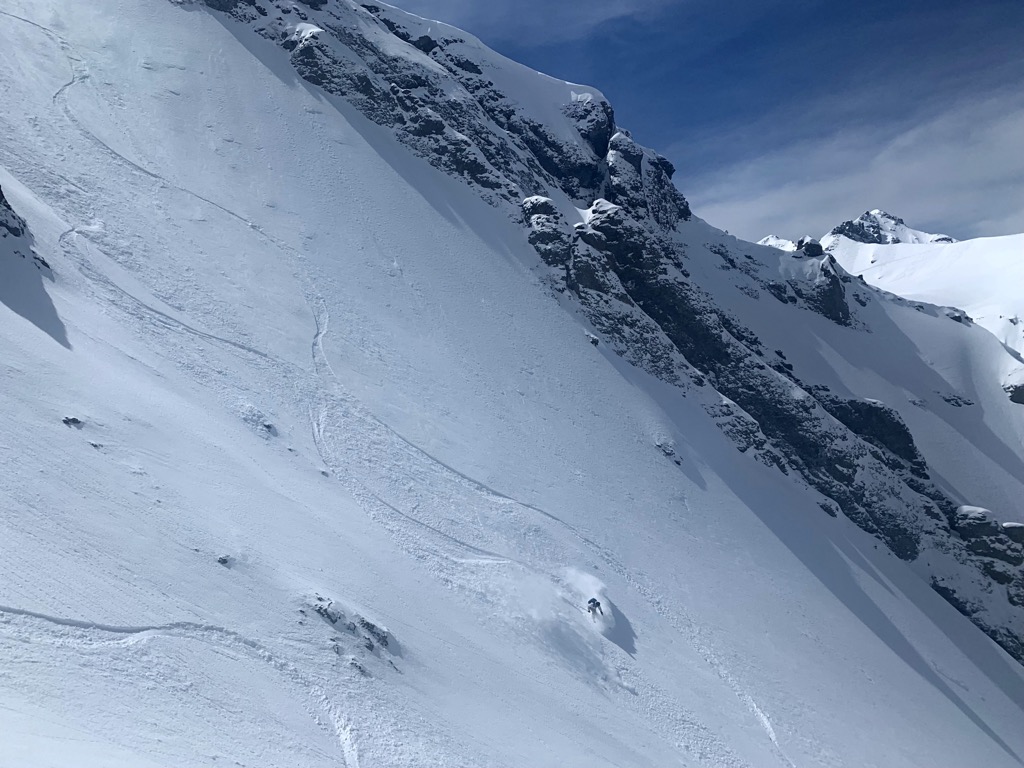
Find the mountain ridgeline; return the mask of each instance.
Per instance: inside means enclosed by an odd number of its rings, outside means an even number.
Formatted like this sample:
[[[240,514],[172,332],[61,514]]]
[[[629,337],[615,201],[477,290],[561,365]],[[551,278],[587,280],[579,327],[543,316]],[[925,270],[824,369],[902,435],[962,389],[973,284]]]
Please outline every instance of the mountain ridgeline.
[[[693,217],[688,202],[674,185],[672,163],[638,143],[616,123],[612,106],[596,91],[549,78],[502,58],[465,33],[382,5],[339,0],[204,0],[223,24],[240,24],[273,43],[305,82],[348,105],[438,170],[462,180],[485,200],[518,222],[540,258],[537,268],[553,295],[567,302],[593,328],[592,342],[603,344],[634,366],[677,389],[679,397],[695,398],[748,459],[772,466],[815,494],[824,515],[845,515],[912,566],[938,592],[1017,659],[1024,662],[1024,542],[1015,529],[962,506],[972,500],[934,480],[924,453],[897,407],[834,388],[791,362],[785,341],[765,342],[766,334],[800,344],[808,325],[841,338],[887,344],[889,329],[879,326],[883,304],[901,301],[849,275],[815,240],[803,240],[788,252],[739,241]],[[870,213],[833,233],[892,243],[904,222]],[[970,405],[969,397],[943,390],[935,407]],[[929,306],[920,310],[935,324],[952,322],[945,313]]]
[[[927,233],[909,228],[903,219],[879,209],[872,209],[854,220],[844,222],[831,230],[824,240],[826,246],[840,236],[865,244],[893,244],[904,243],[913,244],[936,243],[953,243],[958,241],[948,235]]]

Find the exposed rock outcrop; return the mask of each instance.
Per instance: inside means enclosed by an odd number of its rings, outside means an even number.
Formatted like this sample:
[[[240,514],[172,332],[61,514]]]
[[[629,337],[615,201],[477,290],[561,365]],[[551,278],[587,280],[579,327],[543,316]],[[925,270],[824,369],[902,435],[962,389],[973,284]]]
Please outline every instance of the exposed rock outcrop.
[[[544,83],[553,90],[566,92],[559,103],[546,102],[543,116],[501,90],[493,81],[495,53],[475,60],[483,46],[467,35],[445,25],[429,24],[389,7],[351,2],[308,2],[309,12],[285,0],[204,0],[208,6],[251,25],[258,34],[285,48],[297,73],[308,82],[348,102],[370,120],[393,131],[396,138],[440,170],[468,181],[491,203],[510,202],[518,205],[523,198],[556,190],[586,205],[598,197],[616,201],[621,197],[632,206],[644,205],[667,226],[689,214],[689,206],[671,182],[672,164],[616,130],[612,106],[595,91],[574,91],[565,84]],[[558,127],[544,122],[557,113]],[[394,37],[408,45],[396,49]]]
[[[10,237],[17,238],[21,237],[25,234],[26,228],[24,219],[15,212],[7,200],[3,192],[2,188],[0,188],[0,237]]]

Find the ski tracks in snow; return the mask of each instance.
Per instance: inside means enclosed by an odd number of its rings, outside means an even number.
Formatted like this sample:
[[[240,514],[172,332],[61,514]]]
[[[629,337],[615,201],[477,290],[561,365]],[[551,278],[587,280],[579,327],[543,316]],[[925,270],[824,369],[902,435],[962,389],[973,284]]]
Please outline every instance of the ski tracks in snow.
[[[73,87],[88,80],[90,74],[83,58],[76,53],[72,44],[55,30],[10,13],[0,11],[0,13],[29,24],[49,35],[59,46],[62,54],[65,58],[71,71],[71,79],[62,85],[52,96],[52,101],[61,111],[78,132],[100,152],[106,155],[113,161],[163,186],[180,192],[216,209],[251,228],[259,230],[252,222],[236,212],[192,190],[172,182],[164,176],[128,158],[87,128],[74,112],[68,103],[68,94]]]
[[[169,190],[187,196],[243,225],[276,248],[297,254],[295,249],[283,241],[270,235],[243,215],[193,190],[181,185],[127,157],[87,128],[68,103],[69,94],[74,87],[89,80],[90,74],[87,65],[68,40],[54,29],[6,11],[0,11],[2,15],[31,26],[47,35],[58,47],[70,70],[70,79],[61,85],[51,97],[52,102],[78,134],[110,162],[130,172],[156,183],[158,190]],[[113,294],[127,301],[132,308],[121,307],[137,317],[147,315],[162,325],[173,330],[183,331],[206,340],[233,347],[246,353],[269,359],[268,354],[244,343],[199,330],[144,301],[103,271],[90,256],[76,257],[72,238],[82,238],[87,244],[92,242],[88,235],[88,227],[74,224],[59,237],[59,245],[87,279],[108,289]],[[61,176],[61,180],[79,190],[82,186]]]
[[[231,630],[211,625],[187,623],[132,627],[115,626],[55,617],[26,610],[0,606],[0,615],[18,616],[56,627],[137,638],[160,635],[239,647],[270,665],[308,691],[310,696],[316,698],[330,723],[343,752],[346,768],[359,768],[358,752],[351,722],[323,691],[323,687],[309,679],[292,664],[273,654],[263,646]],[[86,227],[72,225],[59,236],[58,245],[86,279],[101,289],[111,304],[137,320],[233,349],[276,367],[289,378],[302,380],[308,377],[308,373],[251,345],[201,330],[173,316],[124,286],[96,262]],[[203,195],[176,183],[124,155],[87,128],[70,106],[68,98],[74,87],[90,79],[88,66],[69,41],[54,29],[6,11],[0,11],[2,15],[36,28],[54,41],[67,63],[71,77],[52,94],[52,102],[81,137],[109,162],[156,184],[158,189],[176,191],[212,208],[254,232],[271,245],[301,260],[301,253],[285,242],[270,235],[241,214]],[[318,325],[314,346],[326,331],[326,311],[323,328],[319,326],[321,312],[310,306]],[[78,243],[79,238],[86,244],[84,254]],[[477,554],[492,555],[476,549]]]
[[[769,719],[722,664],[692,618],[665,607],[642,573],[630,572],[611,551],[559,517],[536,506],[516,500],[463,473],[413,443],[373,415],[344,390],[322,346],[331,321],[325,300],[315,292],[312,279],[300,268],[305,297],[315,324],[311,349],[315,380],[310,387],[310,418],[313,440],[321,459],[374,520],[378,521],[415,559],[433,561],[435,574],[451,584],[451,567],[513,566],[551,578],[550,566],[566,554],[565,547],[549,534],[541,544],[532,558],[521,559],[467,539],[467,532],[487,541],[504,540],[511,545],[528,523],[523,515],[538,515],[560,528],[602,560],[680,632],[753,714],[786,764],[793,766],[780,749]],[[266,242],[304,264],[305,257],[298,249],[271,235],[240,214],[149,169],[114,149],[84,125],[67,102],[71,90],[91,77],[85,63],[67,39],[51,28],[2,10],[1,14],[37,28],[54,40],[68,64],[71,76],[52,96],[53,103],[79,134],[109,161],[166,189],[187,195],[256,232]],[[205,332],[144,301],[97,267],[89,253],[78,255],[77,237],[91,243],[78,225],[60,235],[59,244],[86,279],[102,287],[125,313],[171,330],[231,348],[281,368],[291,378],[306,379],[307,373],[242,342]],[[311,692],[321,690],[290,664],[273,656],[263,647],[231,631],[208,625],[183,623],[146,627],[115,627],[63,619],[0,607],[0,614],[18,615],[58,626],[123,635],[163,634],[239,645],[297,681]],[[743,765],[729,749],[666,693],[654,693],[659,708],[669,708],[676,713],[673,737],[705,759],[720,765]],[[459,500],[467,507],[487,508],[487,525],[479,512],[476,527],[452,519],[403,490],[400,475],[405,471],[418,480],[430,478],[448,502]],[[347,768],[359,768],[351,726],[321,692],[321,707],[325,709],[344,752]],[[392,468],[392,477],[379,477],[384,487],[376,489],[357,479],[348,466],[369,463]],[[647,681],[648,691],[657,692],[658,687]],[[355,436],[359,441],[346,445]]]
[[[551,580],[550,563],[563,561],[553,552],[553,559],[534,558],[532,562],[478,546],[452,534],[403,511],[345,471],[345,463],[334,452],[328,421],[338,414],[335,408],[344,407],[344,423],[359,422],[378,433],[378,437],[407,455],[404,460],[392,453],[391,462],[377,462],[408,467],[410,460],[423,464],[441,484],[461,486],[474,500],[466,503],[507,511],[528,510],[561,527],[624,580],[686,640],[751,713],[772,743],[774,751],[785,766],[794,766],[779,744],[770,720],[718,657],[704,632],[692,617],[667,608],[650,584],[649,578],[624,566],[614,553],[559,517],[534,505],[520,502],[454,469],[422,449],[358,406],[348,397],[325,402],[324,407],[312,414],[314,439],[322,459],[346,485],[367,512],[395,536],[401,546],[418,558],[440,557],[450,562],[456,560],[444,545],[454,545],[466,551],[486,556],[489,564],[510,563]],[[651,680],[643,680],[652,712],[668,713],[662,716],[675,723],[670,727],[680,747],[715,765],[741,766],[746,764],[704,726],[696,714],[689,712]],[[322,340],[328,326],[326,318],[322,317],[317,322],[318,334],[314,343],[315,367],[320,371],[330,370],[323,353]],[[425,546],[424,535],[434,539],[434,546]],[[422,470],[409,472],[422,478]],[[464,526],[463,530],[472,532],[472,526]]]
[[[161,624],[126,626],[56,616],[0,604],[0,635],[31,642],[50,639],[71,646],[118,644],[136,644],[158,636],[198,642],[235,650],[270,667],[289,683],[303,692],[321,713],[309,712],[319,727],[327,727],[341,750],[346,768],[361,768],[351,722],[327,693],[325,685],[311,678],[294,664],[271,650],[265,645],[231,629],[211,624],[184,621]]]
[[[413,443],[367,410],[338,381],[324,351],[324,340],[331,324],[324,299],[314,294],[307,298],[316,322],[311,348],[314,370],[320,383],[317,402],[310,409],[311,432],[320,458],[369,515],[389,532],[401,548],[423,563],[442,581],[466,590],[486,603],[496,599],[488,593],[487,580],[474,575],[480,566],[509,565],[554,584],[557,576],[551,571],[579,556],[558,537],[537,527],[537,518],[561,530],[609,566],[692,644],[701,656],[752,711],[761,727],[768,721],[709,649],[690,618],[681,623],[661,602],[644,575],[629,571],[611,550],[552,513],[513,498],[461,472]],[[748,768],[742,760],[690,710],[633,665],[623,662],[636,683],[622,686],[633,694],[622,698],[626,705],[641,714],[653,730],[683,752],[709,765]],[[526,529],[534,551],[518,556],[509,554],[523,538]],[[445,516],[444,503],[460,509],[463,518],[456,520]],[[426,497],[409,487],[422,484],[434,492]],[[477,510],[477,526],[465,518],[465,510]],[[458,567],[471,566],[460,578]],[[352,471],[361,465],[369,471]]]
[[[97,268],[90,257],[91,243],[78,227],[72,227],[61,234],[58,242],[65,254],[74,262],[81,273],[93,283],[107,290],[113,303],[127,313],[141,320],[149,320],[173,331],[186,333],[198,338],[235,349],[264,360],[272,360],[270,355],[249,345],[198,329],[143,300],[121,285],[114,279]],[[79,249],[75,242],[79,237],[85,242],[87,254],[83,256],[76,255]],[[276,363],[284,363],[275,359]],[[120,301],[113,301],[114,297]]]

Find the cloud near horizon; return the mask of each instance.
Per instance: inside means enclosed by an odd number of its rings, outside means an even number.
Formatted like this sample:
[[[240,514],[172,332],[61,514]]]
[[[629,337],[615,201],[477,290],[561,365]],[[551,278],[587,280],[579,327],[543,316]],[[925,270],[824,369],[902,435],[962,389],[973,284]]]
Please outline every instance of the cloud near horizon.
[[[1009,90],[953,105],[913,125],[868,125],[840,128],[826,136],[806,139],[780,149],[689,178],[676,178],[698,216],[745,239],[756,240],[770,233],[793,239],[805,234],[820,236],[839,223],[878,207],[905,219],[909,226],[962,238],[1024,232],[1024,200],[1019,192],[1024,186],[1024,93]]]

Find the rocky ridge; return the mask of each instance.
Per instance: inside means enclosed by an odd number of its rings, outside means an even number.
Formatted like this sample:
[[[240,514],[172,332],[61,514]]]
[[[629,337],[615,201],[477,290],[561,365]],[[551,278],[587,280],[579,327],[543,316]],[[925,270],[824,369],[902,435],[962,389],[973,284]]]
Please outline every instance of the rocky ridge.
[[[903,219],[879,209],[874,209],[866,212],[856,219],[844,222],[832,229],[824,239],[828,245],[841,236],[857,242],[868,244],[886,244],[909,243],[913,244],[930,243],[952,243],[957,241],[949,235],[928,233],[912,229],[906,225]]]
[[[599,92],[536,74],[485,49],[478,40],[446,25],[427,21],[383,5],[337,0],[306,0],[302,5],[286,0],[205,0],[206,5],[250,26],[256,34],[280,46],[301,78],[350,104],[372,122],[392,130],[397,139],[440,170],[468,181],[488,201],[518,203],[527,196],[555,189],[574,201],[615,198],[612,159],[619,156],[629,163],[644,158],[642,193],[655,192],[646,203],[657,207],[650,212],[666,225],[690,214],[687,202],[670,181],[674,169],[667,160],[635,144],[627,133],[617,132],[611,105]],[[544,105],[540,111],[526,107]]]
[[[947,243],[957,243],[956,239],[944,234],[934,234],[914,229],[906,225],[903,219],[880,209],[873,209],[862,214],[856,219],[845,221],[831,229],[820,241],[825,250],[833,250],[840,237],[858,243],[873,245]],[[799,246],[793,241],[772,234],[761,239],[756,243],[785,251],[797,250]]]
[[[1024,575],[1017,562],[1024,556],[1018,532],[970,516],[932,481],[911,433],[896,411],[881,403],[844,397],[813,381],[803,381],[782,350],[773,350],[716,299],[720,290],[737,291],[752,301],[777,301],[792,323],[803,323],[810,313],[853,332],[871,331],[858,310],[889,298],[845,272],[816,240],[803,238],[790,253],[743,243],[692,218],[689,206],[672,182],[673,166],[617,126],[611,106],[598,92],[525,72],[462,32],[377,4],[358,5],[350,0],[305,0],[302,6],[278,0],[205,0],[205,4],[277,44],[303,80],[346,102],[437,169],[463,180],[488,201],[524,223],[524,233],[542,260],[550,288],[575,303],[600,340],[626,360],[703,403],[708,414],[741,451],[814,490],[825,513],[845,515],[915,567],[934,588],[1014,656],[1024,662]],[[889,236],[864,222],[849,230],[868,238]]]

